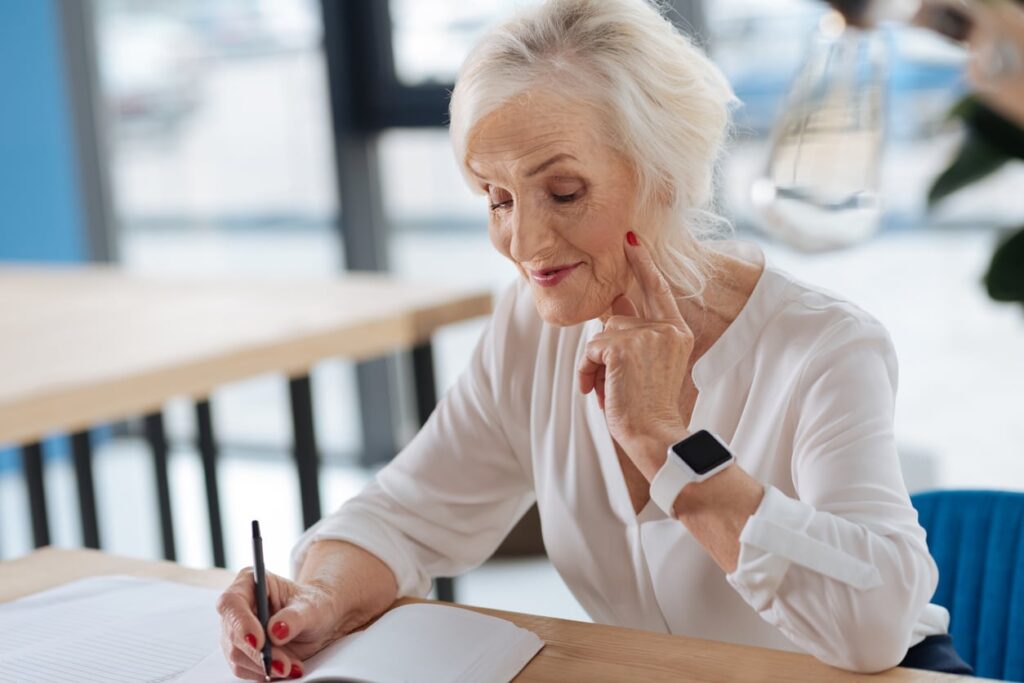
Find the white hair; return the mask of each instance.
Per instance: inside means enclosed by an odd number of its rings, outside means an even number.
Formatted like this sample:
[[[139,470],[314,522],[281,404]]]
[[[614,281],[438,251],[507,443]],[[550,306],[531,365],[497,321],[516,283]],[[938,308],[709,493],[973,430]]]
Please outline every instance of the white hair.
[[[607,140],[633,165],[641,208],[668,205],[670,221],[658,232],[643,231],[658,263],[676,290],[700,301],[713,269],[702,242],[732,229],[728,222],[713,212],[716,163],[729,126],[729,108],[736,98],[722,73],[695,44],[662,15],[660,6],[646,0],[549,0],[494,27],[476,44],[461,67],[450,102],[450,134],[457,161],[474,191],[481,191],[466,163],[471,131],[485,116],[534,87],[546,88],[593,106],[604,115]]]

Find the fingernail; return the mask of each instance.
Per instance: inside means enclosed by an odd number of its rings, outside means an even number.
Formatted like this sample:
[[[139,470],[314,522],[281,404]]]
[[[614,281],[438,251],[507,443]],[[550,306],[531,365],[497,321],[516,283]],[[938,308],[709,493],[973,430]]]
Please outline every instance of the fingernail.
[[[290,671],[289,677],[293,679],[300,678],[303,674],[301,668],[297,665],[293,665]]]
[[[246,643],[252,648],[255,649],[257,646],[257,640],[253,634],[246,634],[245,639]]]
[[[632,246],[638,246],[639,242],[634,232],[632,231],[628,231],[626,237],[628,243]]]
[[[279,660],[273,660],[272,664],[272,668],[275,673],[279,675],[284,675],[284,664]]]
[[[278,621],[272,626],[271,631],[274,636],[279,640],[283,640],[287,638],[289,633],[289,629],[288,624],[282,621]]]

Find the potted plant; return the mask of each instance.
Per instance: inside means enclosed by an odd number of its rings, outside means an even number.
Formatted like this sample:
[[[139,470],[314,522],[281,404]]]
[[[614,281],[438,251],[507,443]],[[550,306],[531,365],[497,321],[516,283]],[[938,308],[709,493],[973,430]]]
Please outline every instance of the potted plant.
[[[1014,123],[997,113],[974,96],[969,94],[952,109],[951,116],[962,120],[965,127],[964,139],[950,166],[935,179],[927,195],[929,209],[953,193],[993,173],[1005,164],[1024,160],[1024,131]],[[984,278],[984,283],[990,297],[996,301],[1024,303],[1024,225],[1006,230],[1006,234],[998,243]]]

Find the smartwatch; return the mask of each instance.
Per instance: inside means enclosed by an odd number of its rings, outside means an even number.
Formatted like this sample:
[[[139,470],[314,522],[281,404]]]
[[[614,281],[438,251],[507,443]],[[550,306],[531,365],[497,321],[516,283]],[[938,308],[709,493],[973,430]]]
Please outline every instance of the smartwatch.
[[[690,483],[704,481],[725,469],[734,461],[734,457],[721,439],[709,431],[703,429],[668,447],[667,459],[650,483],[650,498],[670,517],[674,517],[674,504],[683,488]]]

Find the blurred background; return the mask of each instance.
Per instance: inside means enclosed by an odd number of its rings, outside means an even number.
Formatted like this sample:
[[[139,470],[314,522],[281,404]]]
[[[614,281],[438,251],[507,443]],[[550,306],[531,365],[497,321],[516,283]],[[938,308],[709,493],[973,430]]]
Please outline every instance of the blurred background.
[[[487,242],[485,200],[465,188],[450,152],[445,125],[446,95],[462,58],[485,27],[531,1],[387,0],[10,0],[0,6],[0,261],[109,261],[142,273],[244,274],[275,278],[379,269],[414,279],[503,289],[516,275]],[[964,123],[948,112],[968,91],[965,48],[922,28],[883,24],[870,38],[883,63],[877,112],[882,145],[873,180],[878,200],[870,231],[842,248],[809,249],[777,230],[755,191],[780,143],[776,132],[799,74],[819,52],[829,6],[810,0],[685,0],[672,3],[674,19],[708,48],[742,101],[721,174],[720,203],[741,238],[758,241],[775,264],[854,301],[880,319],[892,333],[901,364],[896,433],[908,488],[980,487],[1024,490],[1024,319],[1020,305],[994,301],[982,281],[1007,228],[1024,223],[1024,164],[1007,162],[981,180],[929,205],[929,190],[965,141]],[[276,376],[226,386],[213,397],[222,451],[221,470],[229,568],[248,564],[247,520],[262,513],[269,567],[287,573],[287,551],[301,529],[297,484],[293,484],[286,385]],[[407,410],[368,415],[352,363],[328,362],[313,371],[317,429],[324,461],[324,508],[329,511],[353,494],[415,429]],[[149,460],[137,425],[113,425],[94,455],[106,551],[142,557],[160,556]],[[459,581],[460,601],[586,619],[543,557],[494,560]],[[167,406],[175,508],[181,562],[210,565],[200,468],[190,404]],[[0,450],[0,558],[22,554],[33,546],[17,450]],[[56,544],[79,545],[74,485],[65,443],[47,443],[47,482]],[[479,320],[446,329],[434,341],[440,391],[461,371],[484,322]]]

